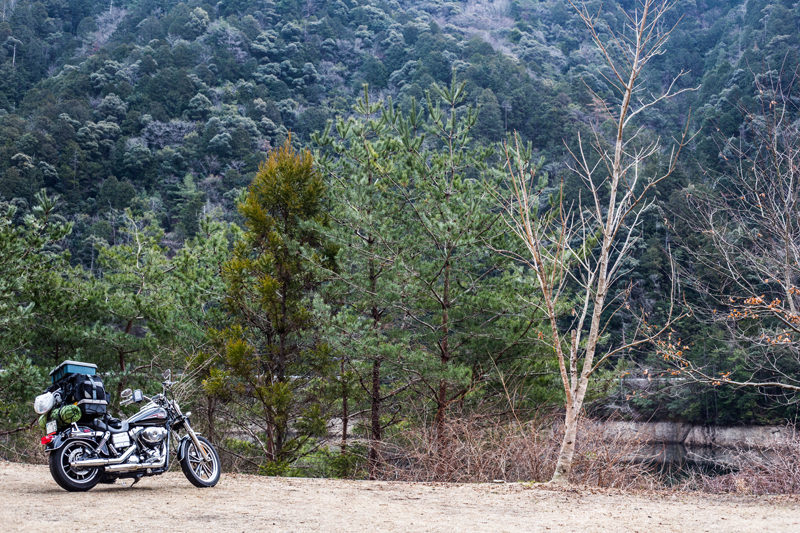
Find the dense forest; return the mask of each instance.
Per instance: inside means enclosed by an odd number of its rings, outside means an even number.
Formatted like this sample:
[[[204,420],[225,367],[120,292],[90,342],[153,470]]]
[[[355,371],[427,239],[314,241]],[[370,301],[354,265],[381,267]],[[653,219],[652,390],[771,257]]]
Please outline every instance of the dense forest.
[[[97,363],[112,393],[129,386],[152,387],[160,369],[171,367],[183,376],[183,391],[206,432],[236,458],[270,473],[286,473],[310,456],[325,456],[325,473],[375,472],[380,450],[371,443],[400,439],[407,428],[432,428],[441,435],[447,422],[471,412],[514,419],[564,407],[565,394],[554,342],[567,347],[571,339],[552,336],[583,304],[577,265],[605,249],[597,229],[571,235],[572,260],[564,262],[552,325],[543,309],[531,249],[508,226],[509,167],[516,159],[535,179],[536,215],[545,229],[563,206],[580,209],[590,195],[575,164],[592,137],[601,151],[584,163],[589,171],[603,163],[602,140],[616,133],[604,102],[616,99],[614,71],[597,42],[608,42],[642,6],[636,0],[585,3],[591,25],[565,0],[201,1],[0,0],[0,434],[12,434],[32,422],[31,400],[46,386],[50,369],[66,358]],[[800,2],[785,0],[677,0],[655,28],[669,37],[639,77],[634,100],[657,99],[628,125],[658,149],[637,161],[636,173],[670,174],[630,210],[636,221],[623,252],[609,250],[617,269],[607,298],[620,304],[604,314],[596,346],[606,353],[590,384],[582,410],[594,417],[736,425],[794,421],[800,384],[800,205],[797,200],[800,147]],[[339,450],[348,450],[348,435],[356,436],[350,456],[325,447],[332,419],[341,420]],[[557,223],[544,247],[559,241]]]

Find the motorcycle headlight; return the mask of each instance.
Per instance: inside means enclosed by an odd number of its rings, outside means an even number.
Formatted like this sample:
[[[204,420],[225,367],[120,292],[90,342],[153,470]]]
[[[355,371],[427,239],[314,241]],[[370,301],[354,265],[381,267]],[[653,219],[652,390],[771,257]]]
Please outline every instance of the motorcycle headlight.
[[[44,414],[48,412],[53,408],[55,401],[54,395],[49,392],[44,394],[37,396],[34,402],[34,409],[37,414]]]

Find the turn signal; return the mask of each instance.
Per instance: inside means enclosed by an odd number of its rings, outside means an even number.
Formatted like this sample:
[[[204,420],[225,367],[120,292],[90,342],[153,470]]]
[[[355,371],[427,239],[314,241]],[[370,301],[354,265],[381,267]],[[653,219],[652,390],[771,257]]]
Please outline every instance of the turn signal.
[[[43,436],[41,439],[41,443],[42,445],[46,445],[50,443],[53,439],[54,438],[54,434],[50,434]]]

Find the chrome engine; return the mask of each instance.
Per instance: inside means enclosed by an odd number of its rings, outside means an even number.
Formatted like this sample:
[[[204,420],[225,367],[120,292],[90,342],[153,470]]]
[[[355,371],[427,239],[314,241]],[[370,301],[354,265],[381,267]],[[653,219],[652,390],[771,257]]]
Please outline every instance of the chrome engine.
[[[166,452],[165,440],[168,434],[168,429],[161,427],[137,427],[129,432],[131,437],[139,443],[136,452],[123,464],[131,469],[150,468],[154,466],[159,466],[163,463]],[[124,466],[120,464],[120,469]]]
[[[149,427],[139,432],[138,437],[141,442],[147,446],[156,446],[162,442],[166,437],[168,433],[168,429],[161,427]]]
[[[165,427],[137,427],[126,433],[116,434],[114,440],[121,455],[115,458],[81,460],[69,462],[72,467],[78,467],[103,466],[107,472],[122,472],[163,467],[166,465],[167,445],[166,438],[169,432]]]

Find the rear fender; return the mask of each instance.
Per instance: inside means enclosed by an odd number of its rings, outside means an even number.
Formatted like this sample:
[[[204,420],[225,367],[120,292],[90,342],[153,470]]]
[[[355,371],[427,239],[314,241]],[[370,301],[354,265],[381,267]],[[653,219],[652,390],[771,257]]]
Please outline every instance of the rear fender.
[[[68,428],[55,435],[52,441],[45,446],[45,452],[49,453],[59,449],[69,440],[73,440],[78,439],[90,441],[97,444],[97,440],[94,436],[94,431],[87,427],[79,426],[79,430],[88,430],[89,432],[85,437],[79,432],[74,432],[72,428]],[[100,450],[100,452],[106,455],[110,455],[110,451],[105,443]]]
[[[68,438],[63,434],[59,432],[45,447],[45,452],[47,453],[52,452],[62,447]]]

